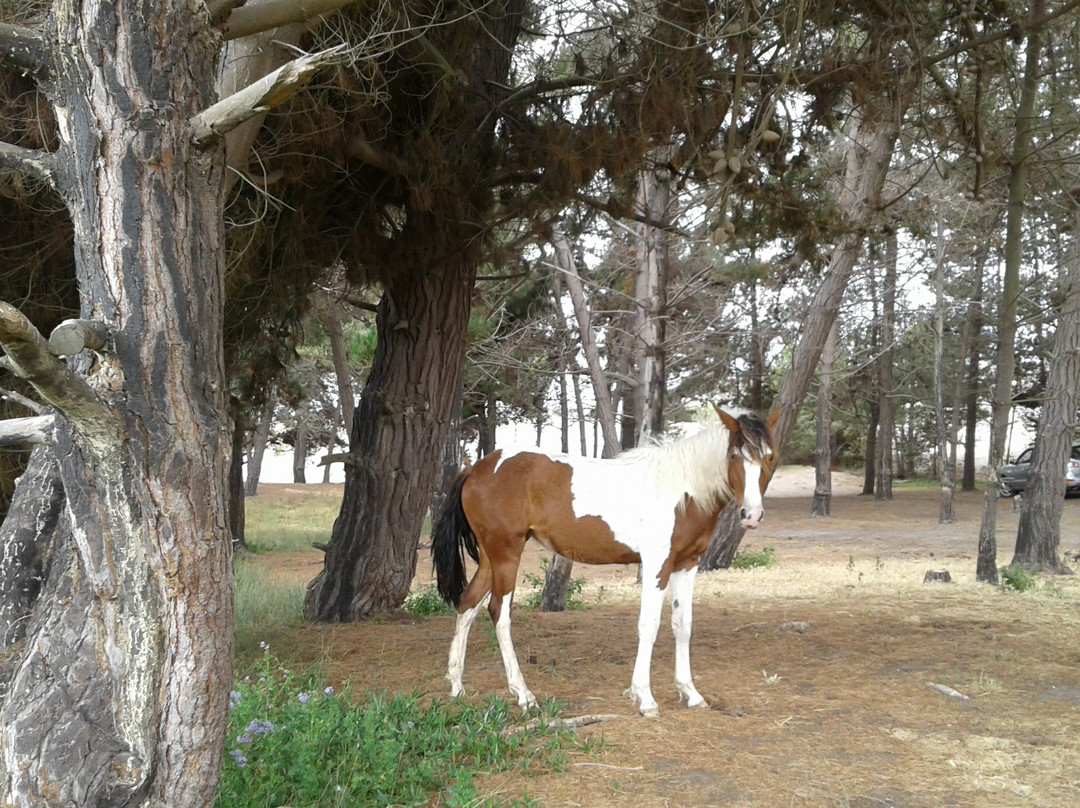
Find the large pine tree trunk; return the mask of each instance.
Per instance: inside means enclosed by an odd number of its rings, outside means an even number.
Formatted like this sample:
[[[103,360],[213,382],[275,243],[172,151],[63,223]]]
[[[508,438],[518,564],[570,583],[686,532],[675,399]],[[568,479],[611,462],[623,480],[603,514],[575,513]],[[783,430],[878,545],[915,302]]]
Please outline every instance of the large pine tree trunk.
[[[0,710],[0,768],[4,773],[0,802],[6,805],[206,806],[212,803],[220,769],[232,659],[231,553],[225,496],[230,434],[224,411],[225,380],[222,351],[222,150],[195,151],[189,119],[213,100],[213,69],[219,43],[189,2],[136,0],[123,4],[56,2],[49,34],[55,60],[44,87],[58,110],[60,144],[50,174],[72,216],[83,316],[108,325],[110,342],[97,356],[74,361],[87,383],[50,357],[38,333],[10,307],[1,307],[0,342],[41,394],[61,412],[54,439],[65,506],[58,523],[55,553],[27,626],[27,642]]]
[[[1071,574],[1071,570],[1059,560],[1057,552],[1060,542],[1060,525],[1065,493],[1065,482],[1062,472],[1070,458],[1076,411],[1080,394],[1080,213],[1075,221],[1070,252],[1063,273],[1060,292],[1063,301],[1058,314],[1046,390],[1034,448],[1025,505],[1021,514],[1012,564],[1056,573]]]
[[[388,277],[376,317],[377,345],[372,367],[354,415],[351,438],[356,464],[347,468],[343,502],[331,536],[324,569],[309,585],[305,603],[305,617],[312,621],[337,622],[356,620],[399,607],[404,600],[414,575],[419,538],[433,486],[440,471],[464,349],[476,264],[464,238],[454,243],[427,216],[413,213],[408,216],[409,237],[398,240],[395,275]]]

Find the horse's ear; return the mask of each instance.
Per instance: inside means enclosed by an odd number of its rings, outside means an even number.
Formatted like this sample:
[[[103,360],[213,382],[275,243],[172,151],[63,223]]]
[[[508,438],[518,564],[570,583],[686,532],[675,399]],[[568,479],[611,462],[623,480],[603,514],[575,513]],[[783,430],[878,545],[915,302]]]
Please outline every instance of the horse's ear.
[[[779,406],[775,406],[766,417],[765,420],[766,425],[769,427],[770,431],[773,430],[779,418],[780,412]]]
[[[733,433],[737,433],[739,430],[738,420],[733,417],[720,408],[717,404],[714,404],[714,410],[726,428]]]

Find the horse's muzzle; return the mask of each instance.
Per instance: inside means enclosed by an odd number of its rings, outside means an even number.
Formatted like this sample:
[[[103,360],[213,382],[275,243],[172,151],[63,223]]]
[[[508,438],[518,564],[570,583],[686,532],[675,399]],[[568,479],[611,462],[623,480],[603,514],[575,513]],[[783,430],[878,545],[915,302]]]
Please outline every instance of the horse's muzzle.
[[[764,509],[756,509],[748,511],[745,507],[740,510],[741,525],[745,528],[755,528],[764,520]]]

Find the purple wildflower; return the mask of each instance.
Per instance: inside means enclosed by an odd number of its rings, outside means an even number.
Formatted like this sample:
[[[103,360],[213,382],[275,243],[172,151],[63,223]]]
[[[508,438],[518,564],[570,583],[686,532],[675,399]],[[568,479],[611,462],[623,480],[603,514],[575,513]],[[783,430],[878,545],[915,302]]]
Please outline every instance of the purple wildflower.
[[[298,702],[305,704],[310,700],[310,696],[307,692],[303,692],[298,695]]]
[[[234,760],[236,764],[240,769],[247,765],[248,760],[241,750],[235,749],[230,751],[230,755]]]

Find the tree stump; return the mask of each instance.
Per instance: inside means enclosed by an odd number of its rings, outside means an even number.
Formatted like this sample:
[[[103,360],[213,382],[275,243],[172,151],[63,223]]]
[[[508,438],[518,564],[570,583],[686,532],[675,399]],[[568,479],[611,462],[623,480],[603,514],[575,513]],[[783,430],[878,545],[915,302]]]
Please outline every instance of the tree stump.
[[[948,570],[927,570],[924,576],[923,583],[933,583],[935,582],[948,583],[952,582],[950,574]]]

